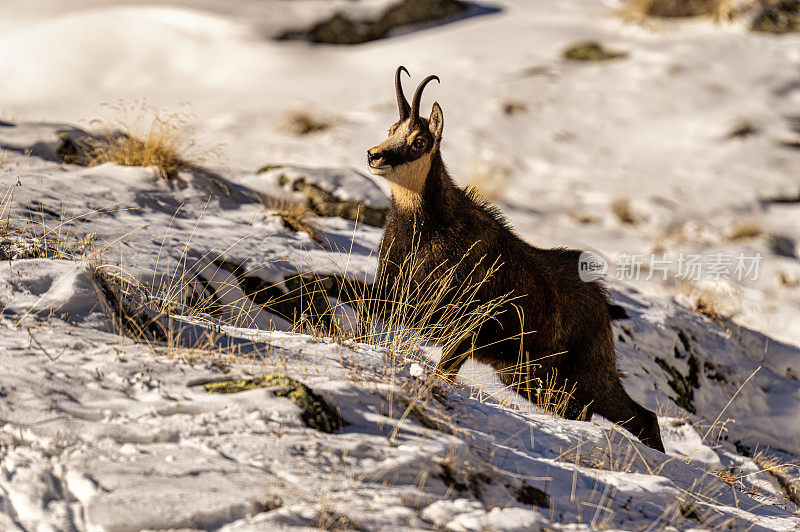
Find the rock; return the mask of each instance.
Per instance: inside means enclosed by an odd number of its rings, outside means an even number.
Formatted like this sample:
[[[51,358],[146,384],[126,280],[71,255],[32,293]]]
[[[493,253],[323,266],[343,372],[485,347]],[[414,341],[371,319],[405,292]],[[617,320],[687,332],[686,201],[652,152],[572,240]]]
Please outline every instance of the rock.
[[[459,0],[403,0],[391,6],[378,16],[370,19],[355,19],[339,11],[325,21],[320,22],[305,30],[291,30],[279,35],[278,39],[299,40],[306,40],[317,43],[348,45],[364,43],[386,37],[394,30],[412,25],[436,23],[467,12],[467,6]]]
[[[693,403],[694,397],[694,390],[699,388],[700,384],[698,379],[699,371],[699,365],[697,359],[694,354],[689,354],[688,363],[689,370],[686,376],[678,369],[670,364],[662,358],[656,356],[655,361],[670,377],[668,384],[676,393],[675,403],[692,413],[696,413],[696,409]]]
[[[377,184],[368,177],[353,170],[331,169],[319,169],[287,166],[279,167],[268,165],[259,170],[258,173],[275,173],[281,186],[290,187],[293,191],[301,193],[307,198],[310,209],[319,216],[335,216],[377,227],[384,226],[390,203],[389,198]]]
[[[777,255],[792,258],[797,258],[796,251],[796,243],[792,238],[784,235],[771,235],[769,239],[769,246],[773,253]]]
[[[315,393],[305,384],[287,375],[281,374],[271,374],[249,379],[238,379],[213,382],[204,385],[206,391],[214,393],[233,393],[260,388],[277,388],[274,393],[278,396],[286,397],[302,409],[301,417],[307,426],[328,433],[333,433],[341,428],[344,422],[335,407],[330,404],[325,398]]]
[[[0,124],[0,151],[5,150],[14,151],[20,153],[28,153],[32,156],[55,162],[80,163],[84,160],[85,156],[82,139],[93,138],[92,134],[79,128],[66,124],[22,122],[16,124],[4,122]]]
[[[331,306],[327,296],[334,291],[334,281],[333,277],[305,276],[299,275],[287,276],[284,281],[276,284],[269,283],[257,276],[250,276],[237,273],[239,283],[244,293],[255,303],[262,306],[266,310],[288,321],[301,328],[308,326],[313,328],[329,326],[332,314]]]
[[[328,121],[313,114],[307,111],[300,110],[291,113],[287,116],[286,125],[286,129],[290,132],[296,135],[306,135],[324,131],[332,125]]]
[[[757,134],[759,131],[757,127],[749,121],[743,119],[739,119],[733,126],[727,134],[727,138],[742,138],[751,136]]]
[[[643,8],[644,14],[651,17],[666,18],[677,18],[716,15],[720,10],[721,4],[721,0],[649,0]]]
[[[596,42],[587,42],[574,45],[564,50],[563,55],[564,58],[571,61],[592,62],[596,62],[627,57],[628,53],[620,51],[608,49]]]
[[[757,32],[763,32],[777,34],[800,32],[800,0],[780,0],[773,3],[762,2],[759,10],[751,26],[751,30]]]

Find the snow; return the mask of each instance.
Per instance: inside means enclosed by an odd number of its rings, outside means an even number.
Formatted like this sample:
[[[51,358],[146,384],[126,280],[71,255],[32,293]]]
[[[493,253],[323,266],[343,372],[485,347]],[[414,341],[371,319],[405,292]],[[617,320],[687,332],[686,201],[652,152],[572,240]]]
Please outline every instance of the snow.
[[[313,46],[267,38],[323,19],[340,8],[367,16],[385,7],[386,1],[350,1],[122,2],[33,0],[25,3],[0,2],[0,180],[3,184],[2,218],[25,230],[0,243],[13,252],[0,268],[0,530],[88,530],[205,529],[232,531],[303,528],[498,530],[691,527],[795,530],[800,526],[797,511],[774,478],[752,460],[763,448],[791,463],[800,461],[800,288],[780,283],[781,275],[800,280],[798,203],[772,203],[769,198],[797,196],[798,153],[785,146],[800,97],[796,87],[800,37],[750,34],[745,21],[639,25],[619,21],[608,2],[497,0],[498,12],[354,47]],[[364,173],[364,151],[380,141],[396,116],[391,74],[402,63],[413,73],[405,91],[430,72],[443,79],[426,90],[423,108],[438,100],[446,115],[443,156],[460,184],[486,169],[505,176],[496,201],[518,232],[533,244],[586,247],[616,262],[627,254],[762,254],[757,279],[703,280],[690,287],[655,276],[638,280],[609,279],[612,299],[631,316],[614,324],[619,369],[631,397],[658,413],[667,455],[645,447],[622,429],[598,417],[583,423],[551,417],[504,388],[488,367],[468,361],[453,388],[432,382],[429,370],[439,351],[427,345],[403,358],[374,345],[311,335],[253,301],[236,275],[278,286],[296,273],[345,276],[369,283],[374,276],[380,229],[337,218],[311,217],[328,246],[288,229],[257,200],[278,191],[280,176],[302,177],[343,199],[385,209],[387,187]],[[63,131],[73,137],[93,128],[102,103],[122,98],[168,108],[191,101],[196,138],[203,150],[221,146],[222,157],[167,182],[155,168],[62,165],[56,155]],[[199,286],[225,309],[216,316],[174,314],[157,322],[181,330],[168,343],[149,336],[133,339],[111,323],[112,306],[96,273],[99,266],[134,282],[132,301],[153,308],[172,286]],[[268,388],[212,395],[201,385],[209,381],[282,372],[302,381],[334,405],[348,424],[332,435],[305,426],[298,406]],[[603,64],[569,64],[559,57],[566,45],[593,38],[630,56]],[[329,129],[294,137],[282,125],[287,114],[299,109],[331,118]],[[728,291],[734,317],[716,322],[693,310],[699,296]],[[622,224],[612,213],[611,202],[627,197],[640,223]],[[738,222],[753,222],[763,234],[738,241],[727,235]],[[754,135],[728,139],[728,132],[742,118],[757,128]],[[524,110],[506,115],[507,102],[522,102]],[[782,251],[769,242],[773,235],[788,239]],[[736,480],[730,485],[717,478],[730,468]],[[346,321],[353,312],[340,307],[336,319]],[[281,167],[258,174],[264,163]]]
[[[33,314],[48,316],[54,315],[73,323],[95,318],[95,325],[102,324],[102,319],[95,315],[96,299],[93,295],[94,285],[87,265],[63,260],[29,259],[25,260],[10,261],[0,265],[0,305],[5,312],[22,315]]]
[[[675,497],[696,489],[715,503],[702,510],[719,519],[735,516],[739,525],[791,529],[798,523],[789,514],[754,500],[708,478],[707,467],[746,459],[701,444],[696,430],[687,424],[675,429],[665,426],[668,446],[682,440],[698,449],[695,459],[666,461],[608,424],[571,422],[477,401],[455,392],[443,399],[450,417],[456,421],[452,431],[425,428],[413,417],[401,417],[411,375],[401,371],[397,383],[353,380],[349,373],[356,364],[385,371],[386,355],[371,349],[352,349],[301,335],[266,334],[264,345],[274,352],[292,353],[282,364],[279,357],[241,359],[228,366],[230,376],[289,371],[339,407],[348,424],[340,434],[324,434],[303,426],[297,406],[263,388],[230,395],[209,394],[194,383],[219,376],[220,362],[204,357],[192,362],[164,353],[147,354],[133,341],[96,331],[88,339],[77,329],[40,323],[35,332],[39,344],[60,347],[59,358],[52,360],[30,345],[25,329],[5,326],[1,384],[4,393],[1,489],[4,509],[18,526],[86,527],[109,530],[193,527],[252,531],[261,527],[313,526],[321,510],[337,511],[368,528],[425,528],[437,524],[470,531],[491,525],[512,530],[555,521],[598,523],[608,516],[608,525],[625,528],[657,518]],[[513,500],[522,481],[547,493],[550,509],[533,512]],[[445,499],[448,486],[440,479],[442,463],[449,464],[461,488]],[[601,470],[586,466],[598,454],[618,462]]]

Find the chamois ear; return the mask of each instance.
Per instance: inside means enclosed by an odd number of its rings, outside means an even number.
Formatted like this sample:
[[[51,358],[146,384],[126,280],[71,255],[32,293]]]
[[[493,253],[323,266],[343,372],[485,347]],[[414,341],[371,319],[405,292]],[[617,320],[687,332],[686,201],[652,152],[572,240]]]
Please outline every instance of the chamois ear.
[[[436,140],[440,140],[442,135],[443,127],[443,115],[442,110],[437,101],[433,105],[431,113],[429,120],[429,129],[431,133]]]

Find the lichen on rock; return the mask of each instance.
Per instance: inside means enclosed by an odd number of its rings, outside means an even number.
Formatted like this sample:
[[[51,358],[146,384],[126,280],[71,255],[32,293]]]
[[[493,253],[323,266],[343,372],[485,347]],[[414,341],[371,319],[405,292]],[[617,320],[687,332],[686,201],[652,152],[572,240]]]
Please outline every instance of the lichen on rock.
[[[328,169],[322,168],[307,168],[288,166],[266,165],[256,172],[260,174],[276,172],[279,185],[305,195],[309,207],[316,215],[329,217],[334,216],[376,227],[382,227],[386,220],[390,202],[388,196],[368,177],[353,170]]]
[[[285,374],[269,374],[249,379],[236,379],[213,382],[205,384],[204,387],[208,392],[225,394],[234,393],[260,388],[278,388],[273,392],[278,396],[287,398],[302,409],[301,417],[307,426],[329,434],[340,430],[344,423],[336,408],[323,397],[316,393],[303,383]]]
[[[564,58],[571,61],[591,62],[604,61],[614,59],[620,59],[629,55],[625,52],[609,49],[596,42],[585,42],[573,45],[564,50],[563,55]]]
[[[359,44],[387,37],[395,29],[416,25],[436,23],[461,14],[467,10],[467,5],[458,0],[402,0],[391,6],[378,16],[373,18],[356,19],[345,13],[337,12],[327,19],[318,23],[307,29],[291,30],[280,35],[278,39],[307,40],[316,43],[346,45]]]
[[[800,0],[780,0],[776,2],[764,3],[763,2],[751,26],[751,31],[778,34],[793,33],[800,32]]]

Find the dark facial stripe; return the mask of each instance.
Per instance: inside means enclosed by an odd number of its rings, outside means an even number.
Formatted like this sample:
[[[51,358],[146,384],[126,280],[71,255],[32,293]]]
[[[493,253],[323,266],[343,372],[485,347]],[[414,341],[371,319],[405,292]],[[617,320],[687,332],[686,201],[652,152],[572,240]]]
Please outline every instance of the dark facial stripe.
[[[432,145],[431,141],[428,137],[426,144],[425,149],[418,151],[414,150],[413,146],[408,144],[400,148],[394,149],[384,155],[385,161],[393,166],[413,161],[430,152]]]

